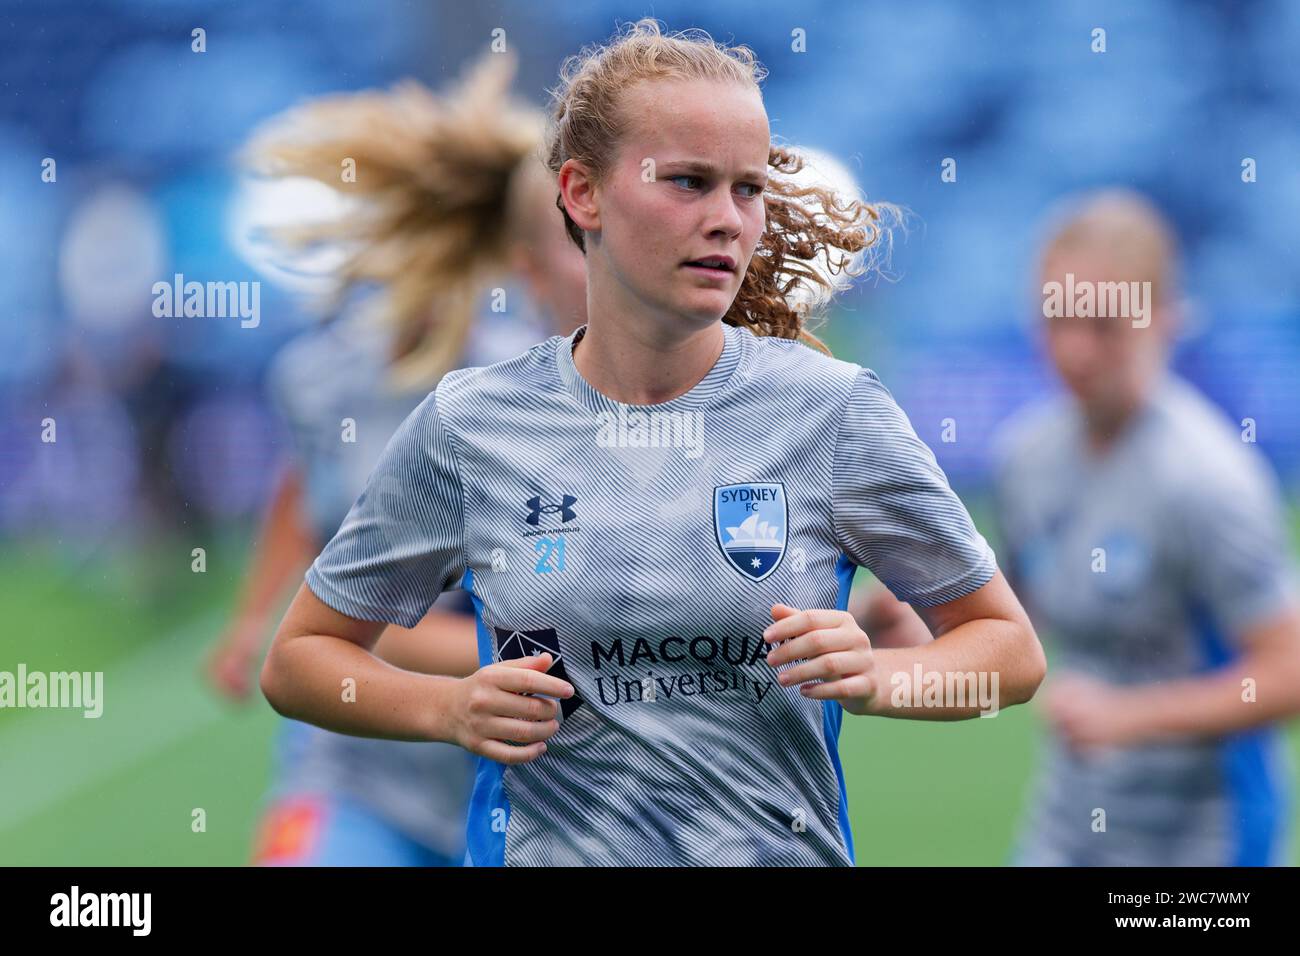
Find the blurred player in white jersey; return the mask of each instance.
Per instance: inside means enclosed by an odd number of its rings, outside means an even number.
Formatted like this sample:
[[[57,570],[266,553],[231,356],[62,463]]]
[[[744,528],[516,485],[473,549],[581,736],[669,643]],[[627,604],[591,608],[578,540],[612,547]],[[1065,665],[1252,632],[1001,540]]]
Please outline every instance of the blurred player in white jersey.
[[[1290,767],[1277,723],[1300,712],[1300,610],[1284,506],[1275,475],[1248,435],[1167,366],[1179,319],[1178,261],[1174,233],[1149,200],[1125,190],[1089,194],[1058,223],[1041,259],[1046,351],[1068,394],[1013,419],[996,442],[997,503],[1011,578],[1055,655],[1043,705],[1052,730],[1016,858],[1026,865],[1267,865],[1282,863],[1290,824]]]
[[[1041,698],[1051,732],[1013,859],[1021,865],[1267,865],[1283,863],[1291,816],[1290,765],[1277,724],[1300,711],[1300,609],[1284,506],[1275,475],[1248,436],[1167,365],[1180,318],[1176,240],[1154,205],[1137,194],[1116,189],[1085,196],[1054,224],[1040,263],[1045,350],[1067,393],[1014,416],[994,441],[996,507],[1007,571],[1051,654],[1051,674]],[[878,586],[856,600],[857,614],[886,626],[891,640],[907,643],[930,639],[917,617]]]
[[[283,594],[339,525],[393,431],[452,365],[490,364],[524,349],[537,337],[526,322],[478,319],[482,294],[495,285],[504,297],[522,285],[545,323],[544,334],[569,332],[585,318],[585,276],[580,253],[570,244],[539,156],[541,116],[507,99],[512,67],[504,57],[487,57],[463,85],[440,98],[417,86],[327,98],[294,111],[262,135],[249,151],[260,167],[278,177],[310,176],[360,199],[340,217],[280,238],[343,243],[355,251],[342,267],[343,286],[376,281],[386,294],[291,342],[275,360],[269,378],[272,400],[292,436],[292,448],[266,516],[235,619],[212,655],[210,673],[216,688],[232,699],[246,699]],[[266,865],[459,865],[463,857],[466,808],[474,767],[467,753],[450,745],[347,737],[286,719],[279,742],[276,778],[253,858]],[[380,655],[400,667],[463,674],[477,668],[472,611],[451,593],[413,630],[393,627],[381,642]],[[356,182],[340,177],[342,156],[355,162]]]

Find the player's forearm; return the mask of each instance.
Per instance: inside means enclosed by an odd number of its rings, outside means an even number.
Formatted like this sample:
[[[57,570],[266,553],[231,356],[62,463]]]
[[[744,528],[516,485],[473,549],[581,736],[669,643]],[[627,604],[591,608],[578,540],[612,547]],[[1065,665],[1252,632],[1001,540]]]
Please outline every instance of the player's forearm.
[[[1152,739],[1186,736],[1219,736],[1291,718],[1300,713],[1300,668],[1295,661],[1272,661],[1248,656],[1241,661],[1210,676],[1125,688],[1124,692],[1131,704],[1134,723],[1146,729],[1146,735]]]
[[[301,526],[300,515],[302,497],[301,476],[291,467],[282,474],[262,522],[237,605],[233,632],[254,650],[264,641],[268,623],[291,582],[298,583],[302,572],[314,556],[314,546],[309,533]]]
[[[1030,700],[1042,679],[1045,663],[1035,634],[1019,622],[997,619],[976,619],[968,622],[925,644],[875,650],[878,691],[870,707],[871,714],[906,719],[933,720],[962,720],[976,717]]]
[[[413,630],[391,625],[385,629],[375,648],[375,655],[398,667],[420,673],[460,677],[468,676],[479,667],[476,630],[474,619],[464,615],[430,610]]]
[[[286,638],[277,636],[262,670],[261,687],[271,705],[280,715],[310,723],[331,731],[358,736],[417,741],[450,740],[451,695],[457,679],[410,672],[391,665],[346,639],[321,634],[305,634]]]
[[[880,582],[874,582],[854,592],[849,602],[849,610],[867,635],[873,648],[900,648],[929,643],[933,637],[926,624],[910,605],[899,601]]]
[[[1300,715],[1300,608],[1288,608],[1238,638],[1249,650],[1239,659],[1220,670],[1180,680],[1122,688],[1131,721],[1144,740],[1184,736],[1220,736]]]

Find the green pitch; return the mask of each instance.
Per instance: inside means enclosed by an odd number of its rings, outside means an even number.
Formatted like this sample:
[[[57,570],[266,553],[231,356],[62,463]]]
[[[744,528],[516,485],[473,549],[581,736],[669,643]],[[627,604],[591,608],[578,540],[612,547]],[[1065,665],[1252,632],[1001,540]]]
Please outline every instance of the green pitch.
[[[231,604],[245,549],[232,540],[209,547],[206,574],[190,573],[189,544],[174,542],[128,553],[73,559],[55,550],[0,553],[0,605],[6,609],[6,626],[0,636],[0,669],[105,671],[104,715],[88,720],[77,711],[0,709],[0,865],[239,865],[245,862],[271,768],[271,741],[279,719],[260,698],[243,710],[216,700],[200,679],[202,656]],[[1000,865],[1007,860],[1042,728],[1032,705],[985,719],[949,724],[845,718],[841,742],[858,861],[866,865]],[[1293,726],[1289,738],[1300,768],[1300,727]],[[1300,828],[1290,862],[1300,855]]]

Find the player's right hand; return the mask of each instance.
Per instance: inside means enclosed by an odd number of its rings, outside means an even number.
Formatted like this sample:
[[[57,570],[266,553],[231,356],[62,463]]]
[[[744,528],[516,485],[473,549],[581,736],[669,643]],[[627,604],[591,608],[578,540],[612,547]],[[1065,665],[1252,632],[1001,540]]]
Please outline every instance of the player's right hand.
[[[547,750],[545,742],[558,730],[558,701],[546,698],[568,699],[576,692],[573,686],[560,678],[544,673],[552,664],[552,655],[544,653],[491,664],[458,681],[452,712],[453,730],[452,741],[472,752],[504,764],[519,764],[534,760]]]
[[[237,703],[247,703],[250,699],[253,682],[253,675],[256,664],[255,654],[248,649],[248,643],[236,633],[225,637],[215,646],[204,662],[204,672],[208,682],[222,697]]]

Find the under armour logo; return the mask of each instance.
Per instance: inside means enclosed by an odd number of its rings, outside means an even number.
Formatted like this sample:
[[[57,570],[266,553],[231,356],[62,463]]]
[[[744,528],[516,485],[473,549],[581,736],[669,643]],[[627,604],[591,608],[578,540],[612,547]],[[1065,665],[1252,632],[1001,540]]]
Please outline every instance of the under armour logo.
[[[578,499],[571,495],[565,494],[561,504],[542,504],[542,499],[539,495],[530,499],[525,503],[531,512],[526,519],[528,523],[535,526],[539,525],[541,514],[560,514],[562,522],[567,523],[575,518],[576,514],[572,507]]]

